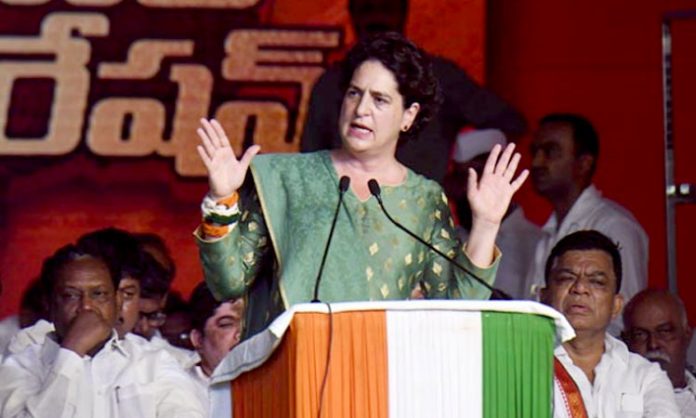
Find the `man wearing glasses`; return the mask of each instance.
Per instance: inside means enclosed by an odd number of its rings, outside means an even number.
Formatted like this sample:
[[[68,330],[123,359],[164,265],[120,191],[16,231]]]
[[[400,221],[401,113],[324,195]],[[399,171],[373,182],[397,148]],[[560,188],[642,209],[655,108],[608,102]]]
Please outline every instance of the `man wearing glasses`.
[[[626,306],[623,317],[624,323],[624,331],[622,336],[631,351],[639,354],[651,361],[658,363],[667,374],[673,386],[676,400],[683,417],[688,418],[696,417],[696,379],[693,373],[689,371],[686,361],[686,353],[694,331],[688,324],[687,315],[683,302],[675,295],[665,290],[646,289],[635,296]]]

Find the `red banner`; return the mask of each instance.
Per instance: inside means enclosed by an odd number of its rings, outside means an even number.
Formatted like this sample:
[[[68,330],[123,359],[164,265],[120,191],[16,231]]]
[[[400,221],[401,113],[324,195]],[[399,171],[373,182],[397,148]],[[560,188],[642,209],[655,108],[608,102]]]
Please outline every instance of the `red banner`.
[[[297,150],[312,87],[330,61],[339,57],[354,40],[346,1],[264,0],[0,0],[0,278],[4,284],[0,317],[16,310],[19,292],[38,274],[42,260],[63,244],[74,241],[82,232],[111,225],[135,231],[159,232],[169,244],[179,268],[176,287],[186,293],[202,278],[190,232],[198,222],[197,205],[206,190],[203,167],[197,156],[195,130],[201,117],[216,117],[225,127],[233,146],[239,151],[253,143],[261,144],[264,152],[291,152]],[[480,81],[483,72],[484,0],[430,2],[410,1],[406,32],[412,39],[431,52],[454,59]]]

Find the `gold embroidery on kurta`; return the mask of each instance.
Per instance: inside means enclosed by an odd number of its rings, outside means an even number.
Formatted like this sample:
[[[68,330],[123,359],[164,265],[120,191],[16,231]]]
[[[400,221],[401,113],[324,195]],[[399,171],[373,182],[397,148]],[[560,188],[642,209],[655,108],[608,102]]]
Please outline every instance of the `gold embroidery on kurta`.
[[[435,275],[440,276],[442,272],[442,266],[436,262],[433,262],[432,270]]]
[[[386,299],[389,295],[389,288],[387,284],[383,284],[380,288],[380,291],[383,297],[384,298]]]

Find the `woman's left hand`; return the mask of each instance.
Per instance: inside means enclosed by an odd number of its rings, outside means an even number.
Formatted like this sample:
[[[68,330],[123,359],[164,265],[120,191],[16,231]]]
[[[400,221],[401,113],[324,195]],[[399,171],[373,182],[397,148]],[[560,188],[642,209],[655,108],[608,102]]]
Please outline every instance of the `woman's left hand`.
[[[521,157],[519,153],[514,153],[515,143],[509,143],[501,155],[501,146],[497,145],[492,149],[479,180],[476,172],[473,168],[469,169],[467,196],[472,212],[472,221],[482,226],[489,226],[498,227],[506,213],[512,197],[528,177],[529,171],[525,169],[513,180],[518,165]]]

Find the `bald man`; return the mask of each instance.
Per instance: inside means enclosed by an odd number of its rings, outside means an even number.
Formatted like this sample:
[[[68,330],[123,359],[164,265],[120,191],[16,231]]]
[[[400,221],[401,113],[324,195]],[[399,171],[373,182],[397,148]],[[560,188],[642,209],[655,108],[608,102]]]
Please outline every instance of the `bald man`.
[[[694,330],[688,324],[687,315],[683,302],[675,295],[665,290],[647,289],[638,293],[627,305],[623,314],[624,326],[623,338],[631,351],[639,354],[651,361],[658,363],[667,374],[673,386],[677,403],[684,418],[696,418],[696,378],[687,370],[686,355]]]

